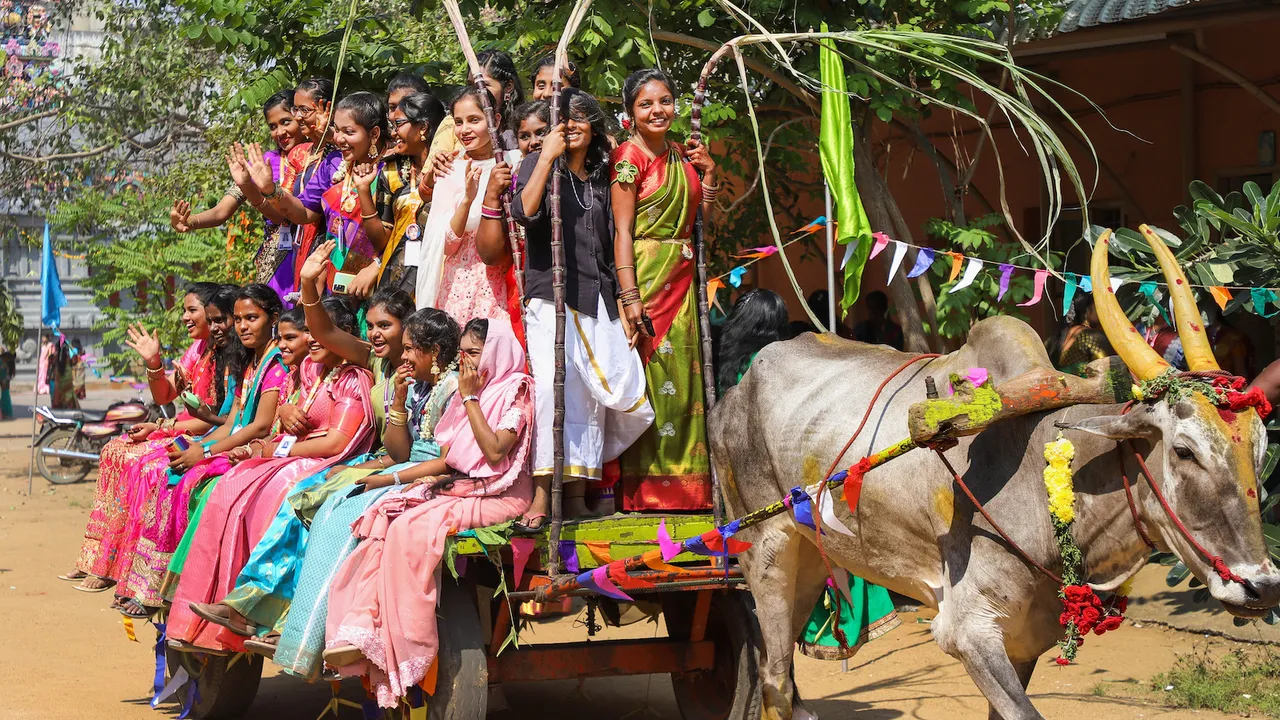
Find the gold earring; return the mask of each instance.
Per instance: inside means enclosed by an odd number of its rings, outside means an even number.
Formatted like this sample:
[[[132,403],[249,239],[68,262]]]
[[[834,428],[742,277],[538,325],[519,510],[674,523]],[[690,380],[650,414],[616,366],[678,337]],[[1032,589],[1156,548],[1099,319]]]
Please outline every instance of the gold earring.
[[[440,371],[435,358],[433,358],[432,364],[430,370],[431,376],[435,377],[439,375]]]

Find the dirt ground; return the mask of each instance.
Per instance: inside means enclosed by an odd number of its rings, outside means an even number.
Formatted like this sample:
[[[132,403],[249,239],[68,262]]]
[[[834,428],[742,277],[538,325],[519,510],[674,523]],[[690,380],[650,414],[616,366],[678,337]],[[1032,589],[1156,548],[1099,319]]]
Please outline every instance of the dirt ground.
[[[37,476],[33,496],[26,495],[29,420],[0,423],[0,605],[5,653],[0,653],[0,717],[6,720],[123,719],[176,716],[176,705],[148,708],[154,664],[154,630],[139,623],[138,644],[127,641],[118,613],[108,610],[109,594],[85,594],[56,579],[75,559],[93,495],[93,481],[55,488]],[[908,612],[900,628],[867,646],[842,673],[840,663],[798,659],[796,672],[802,697],[820,717],[874,720],[986,718],[986,704],[959,664],[932,643],[926,616]],[[1158,705],[1159,693],[1148,690],[1151,677],[1172,667],[1178,656],[1200,651],[1219,655],[1239,645],[1229,640],[1142,623],[1088,641],[1075,666],[1060,668],[1046,655],[1029,688],[1037,707],[1050,719],[1105,718],[1205,719],[1226,717],[1209,711],[1170,710]],[[508,709],[490,713],[497,720],[534,717],[679,718],[667,676],[640,677],[516,685],[503,688]],[[330,696],[329,688],[278,675],[270,663],[249,719],[312,720],[321,714]],[[1155,599],[1134,604],[1132,615],[1180,627],[1215,628],[1223,620],[1190,606],[1162,584],[1163,570],[1153,567],[1141,584]],[[572,618],[534,626],[525,642],[562,641],[586,635]],[[658,633],[656,626],[640,623],[619,631],[634,636]],[[1257,640],[1280,639],[1246,627],[1240,636]],[[358,699],[359,685],[347,682],[343,694]],[[356,720],[359,711],[344,707],[340,717]]]

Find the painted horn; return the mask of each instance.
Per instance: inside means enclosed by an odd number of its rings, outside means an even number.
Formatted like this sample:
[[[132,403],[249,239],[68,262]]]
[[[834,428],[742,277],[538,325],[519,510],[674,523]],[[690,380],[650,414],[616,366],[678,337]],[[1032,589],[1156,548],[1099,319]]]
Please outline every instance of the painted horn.
[[[1104,332],[1113,348],[1135,376],[1142,381],[1154,379],[1170,369],[1169,364],[1163,360],[1157,352],[1148,345],[1124,313],[1114,293],[1109,272],[1109,244],[1112,232],[1106,229],[1094,244],[1091,262],[1091,275],[1094,292],[1094,304]]]
[[[1153,250],[1168,284],[1168,290],[1173,302],[1177,333],[1181,340],[1188,368],[1192,371],[1215,371],[1220,369],[1203,325],[1201,316],[1191,288],[1184,273],[1175,256],[1154,230],[1144,224],[1139,228],[1144,238]]]

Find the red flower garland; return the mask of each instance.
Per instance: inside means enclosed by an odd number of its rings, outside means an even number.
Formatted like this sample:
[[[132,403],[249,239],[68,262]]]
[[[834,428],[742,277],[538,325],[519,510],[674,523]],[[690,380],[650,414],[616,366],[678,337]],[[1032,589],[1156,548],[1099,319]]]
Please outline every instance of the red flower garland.
[[[1066,638],[1058,644],[1063,654],[1054,661],[1060,665],[1068,665],[1074,659],[1077,649],[1084,645],[1084,637],[1091,632],[1100,636],[1109,631],[1118,629],[1123,622],[1128,603],[1128,597],[1116,594],[1106,606],[1089,585],[1064,585],[1060,593],[1064,608],[1059,620],[1066,633]]]

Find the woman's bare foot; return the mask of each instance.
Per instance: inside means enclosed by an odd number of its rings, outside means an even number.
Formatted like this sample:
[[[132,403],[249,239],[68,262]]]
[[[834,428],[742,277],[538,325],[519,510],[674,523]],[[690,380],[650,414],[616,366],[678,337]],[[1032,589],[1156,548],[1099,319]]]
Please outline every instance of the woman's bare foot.
[[[249,637],[256,635],[256,627],[240,614],[230,607],[224,604],[189,603],[189,607],[194,614],[209,622],[225,628],[238,635]]]
[[[90,575],[88,575],[74,588],[81,591],[95,593],[102,592],[114,586],[115,582],[111,580]]]
[[[117,598],[117,602],[114,607],[126,616],[135,619],[145,619],[150,617],[151,611],[137,600],[132,598]]]
[[[81,581],[88,577],[87,573],[83,572],[78,569],[73,569],[73,570],[64,575],[57,576],[59,580],[70,581]]]

